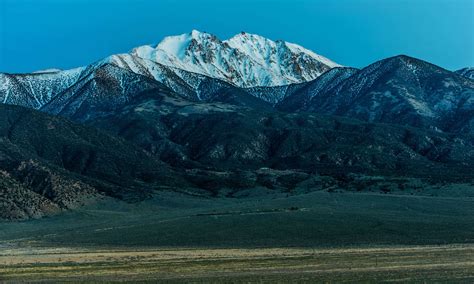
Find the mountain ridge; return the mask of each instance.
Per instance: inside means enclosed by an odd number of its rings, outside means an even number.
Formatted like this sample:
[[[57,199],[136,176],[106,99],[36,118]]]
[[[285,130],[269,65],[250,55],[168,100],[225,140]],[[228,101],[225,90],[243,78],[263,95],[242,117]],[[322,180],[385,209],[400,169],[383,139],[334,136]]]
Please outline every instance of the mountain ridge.
[[[151,60],[158,63],[188,71],[205,75],[223,80],[240,87],[269,86],[285,85],[291,83],[297,83],[314,79],[325,71],[339,65],[298,45],[281,41],[273,41],[258,35],[242,32],[227,40],[222,41],[213,35],[194,30],[190,33],[174,36],[165,37],[162,42],[154,46],[147,45],[134,48],[130,53],[135,56]]]
[[[404,55],[400,55],[378,61],[352,74],[337,84],[318,90],[314,93],[296,94],[279,103],[278,108],[284,111],[305,111],[352,117],[371,122],[395,123],[420,127],[427,127],[437,131],[472,132],[474,123],[474,82],[460,75],[425,61]],[[324,74],[311,83],[316,84],[325,79],[330,72]],[[453,121],[464,121],[463,124],[452,126]]]

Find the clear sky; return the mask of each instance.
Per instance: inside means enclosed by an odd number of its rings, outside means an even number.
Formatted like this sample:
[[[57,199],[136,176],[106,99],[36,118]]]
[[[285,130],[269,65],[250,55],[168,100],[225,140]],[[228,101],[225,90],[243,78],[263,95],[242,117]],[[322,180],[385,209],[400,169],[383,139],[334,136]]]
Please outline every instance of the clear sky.
[[[55,67],[64,69],[85,65],[112,54],[126,52],[136,46],[158,42],[166,35],[180,34],[196,29],[217,35],[222,40],[242,31],[259,34],[275,40],[282,39],[302,45],[343,65],[361,67],[383,58],[399,54],[405,54],[429,61],[448,69],[457,69],[467,66],[474,66],[474,0],[227,0],[81,0],[0,0],[0,72],[26,72]]]

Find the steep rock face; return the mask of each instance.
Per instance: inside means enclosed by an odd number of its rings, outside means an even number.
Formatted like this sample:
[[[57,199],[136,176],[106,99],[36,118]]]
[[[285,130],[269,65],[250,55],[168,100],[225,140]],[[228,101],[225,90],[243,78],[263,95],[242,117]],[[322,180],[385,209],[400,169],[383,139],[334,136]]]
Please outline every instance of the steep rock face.
[[[240,87],[267,86],[275,86],[302,82],[314,79],[322,73],[339,65],[300,46],[282,41],[273,41],[260,36],[243,32],[228,40],[222,41],[213,35],[193,30],[190,34],[167,37],[156,46],[143,46],[133,49],[130,54],[169,66],[223,80]]]
[[[302,101],[298,98],[288,98],[277,107],[282,110],[292,111],[296,110],[351,117],[371,122],[380,122],[393,123],[449,132],[472,132],[474,124],[474,82],[459,75],[423,61],[405,56],[398,56],[379,61],[353,74],[346,79],[336,84],[331,84],[324,88],[310,92],[311,99],[299,108],[295,108],[291,101]]]

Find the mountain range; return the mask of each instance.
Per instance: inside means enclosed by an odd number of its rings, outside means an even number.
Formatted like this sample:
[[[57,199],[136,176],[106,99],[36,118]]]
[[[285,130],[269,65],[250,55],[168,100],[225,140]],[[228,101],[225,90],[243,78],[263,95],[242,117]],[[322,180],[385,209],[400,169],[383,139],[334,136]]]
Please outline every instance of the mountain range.
[[[411,187],[415,178],[420,184],[455,182],[472,184],[474,180],[474,82],[469,68],[453,72],[427,62],[404,55],[383,59],[360,69],[342,66],[299,45],[242,32],[224,42],[209,33],[194,31],[183,35],[167,37],[157,45],[140,46],[125,54],[112,55],[90,65],[69,70],[50,69],[28,74],[0,73],[1,124],[0,129],[0,218],[11,219],[36,218],[75,208],[105,195],[132,202],[148,198],[154,190],[177,190],[194,194],[218,196],[223,192],[230,197],[241,189],[259,187],[288,191],[300,189],[321,190],[335,187],[360,190],[371,176],[397,180],[389,183],[378,179],[381,188]]]

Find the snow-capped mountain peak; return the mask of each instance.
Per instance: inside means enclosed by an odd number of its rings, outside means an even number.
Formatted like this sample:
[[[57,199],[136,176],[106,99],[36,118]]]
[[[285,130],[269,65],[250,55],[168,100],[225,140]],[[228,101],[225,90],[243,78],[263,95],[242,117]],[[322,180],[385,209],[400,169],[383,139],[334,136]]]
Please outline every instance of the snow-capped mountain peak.
[[[211,34],[194,30],[189,33],[166,37],[158,45],[146,45],[135,48],[130,53],[113,55],[86,66],[68,70],[48,69],[29,74],[18,75],[5,73],[0,73],[0,102],[21,105],[40,109],[55,98],[79,89],[85,84],[99,82],[96,77],[100,79],[116,77],[120,89],[127,90],[131,88],[123,88],[127,78],[131,78],[127,72],[119,71],[113,65],[127,71],[153,79],[163,84],[179,94],[194,100],[200,100],[206,97],[208,93],[212,93],[228,83],[240,87],[269,87],[311,81],[326,71],[339,65],[298,45],[279,40],[274,41],[258,35],[242,32],[227,40],[223,41]],[[271,99],[261,98],[271,103],[277,102],[283,98],[274,94]],[[212,92],[206,92],[209,88]],[[213,84],[208,83],[212,80]]]
[[[339,65],[322,56],[317,54],[298,45],[281,41],[273,41],[258,35],[242,32],[227,40],[222,41],[212,34],[194,30],[190,33],[166,37],[156,46],[147,45],[138,47],[132,50],[131,55],[150,60],[165,65],[197,73],[224,80],[235,85],[243,87],[283,85],[293,83],[298,83],[314,79],[326,71]]]

